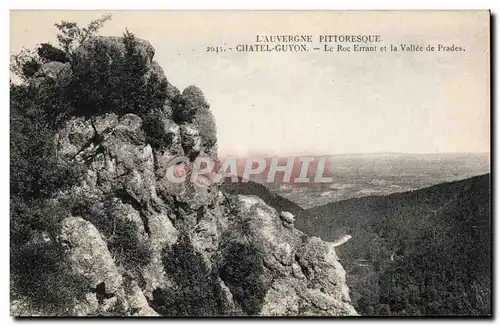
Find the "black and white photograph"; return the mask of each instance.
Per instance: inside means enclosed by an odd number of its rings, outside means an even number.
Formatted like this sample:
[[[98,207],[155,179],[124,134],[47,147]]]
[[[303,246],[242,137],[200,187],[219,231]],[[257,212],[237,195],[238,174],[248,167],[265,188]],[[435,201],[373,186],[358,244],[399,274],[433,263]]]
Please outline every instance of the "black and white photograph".
[[[258,10],[10,10],[10,109],[9,113],[10,153],[10,316],[15,317],[342,317],[353,319],[368,317],[492,317],[491,129],[491,12],[487,10]]]

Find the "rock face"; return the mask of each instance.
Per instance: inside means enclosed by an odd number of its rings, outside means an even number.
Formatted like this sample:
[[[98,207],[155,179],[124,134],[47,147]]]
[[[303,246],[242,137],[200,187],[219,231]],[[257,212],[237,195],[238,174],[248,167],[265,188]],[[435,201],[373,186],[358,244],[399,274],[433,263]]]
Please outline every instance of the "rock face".
[[[53,83],[57,83],[61,87],[67,86],[72,75],[71,67],[69,63],[54,62],[50,62],[42,65],[40,69],[35,73],[31,82],[31,90],[38,90],[46,84]]]
[[[230,225],[227,231],[230,235],[230,240],[223,245],[225,252],[230,256],[231,248],[235,248],[254,256],[255,262],[250,269],[256,274],[250,276],[256,279],[262,291],[258,297],[261,305],[254,308],[253,312],[263,315],[288,316],[301,315],[350,315],[356,313],[350,302],[348,289],[345,283],[345,271],[339,262],[332,245],[316,237],[310,238],[295,228],[284,225],[275,209],[268,206],[260,198],[253,196],[238,196],[242,205],[241,214],[235,222]],[[228,284],[233,293],[248,293],[243,284],[236,282],[230,277],[226,278],[225,269],[222,269],[223,280]],[[227,264],[242,265],[235,256],[235,261],[229,261]],[[247,299],[241,298],[241,302],[247,303]],[[239,279],[239,275],[235,275],[235,279]]]
[[[315,237],[309,237],[293,227],[293,216],[280,214],[257,197],[239,196],[235,198],[237,210],[227,202],[229,194],[223,191],[221,185],[201,176],[194,182],[173,183],[166,175],[167,166],[178,156],[188,156],[188,160],[176,166],[179,173],[190,174],[195,157],[217,157],[213,148],[207,148],[205,136],[193,122],[175,123],[167,113],[162,119],[168,122],[164,126],[172,135],[170,144],[160,149],[152,148],[142,128],[143,120],[137,115],[108,113],[90,118],[78,117],[71,118],[55,137],[58,157],[63,161],[77,163],[85,172],[80,182],[68,192],[61,194],[61,198],[74,198],[83,207],[64,220],[59,238],[76,274],[86,277],[91,286],[85,300],[80,300],[69,314],[82,316],[95,315],[155,316],[160,315],[260,315],[283,316],[308,315],[349,315],[357,313],[350,303],[344,270],[337,258],[333,245]],[[87,40],[76,53],[81,62],[92,62],[96,46],[102,51],[98,55],[119,59],[123,50],[116,38],[99,38]],[[151,64],[150,74],[163,74],[163,70],[152,60],[155,51],[148,42],[142,41],[140,51]],[[201,92],[192,87],[183,94],[191,93],[191,105],[208,106]],[[179,92],[170,90],[177,97]]]

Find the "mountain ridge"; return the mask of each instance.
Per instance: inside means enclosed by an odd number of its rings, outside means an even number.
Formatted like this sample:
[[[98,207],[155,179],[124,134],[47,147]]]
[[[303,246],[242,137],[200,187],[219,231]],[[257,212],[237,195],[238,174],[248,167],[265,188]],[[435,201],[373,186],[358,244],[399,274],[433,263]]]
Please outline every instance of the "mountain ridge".
[[[356,307],[362,314],[431,315],[463,314],[490,315],[490,273],[491,249],[490,175],[486,174],[458,181],[444,183],[413,191],[382,196],[372,196],[349,199],[304,210],[296,216],[296,227],[308,234],[332,241],[337,230],[343,229],[353,237],[339,249],[339,255],[346,267],[351,294]],[[420,291],[420,296],[432,295],[428,302],[422,302],[408,291]],[[373,282],[379,286],[370,289],[366,285]],[[452,281],[456,282],[450,290],[448,283]],[[392,297],[388,297],[383,291],[390,291]],[[459,295],[452,303],[450,298]]]

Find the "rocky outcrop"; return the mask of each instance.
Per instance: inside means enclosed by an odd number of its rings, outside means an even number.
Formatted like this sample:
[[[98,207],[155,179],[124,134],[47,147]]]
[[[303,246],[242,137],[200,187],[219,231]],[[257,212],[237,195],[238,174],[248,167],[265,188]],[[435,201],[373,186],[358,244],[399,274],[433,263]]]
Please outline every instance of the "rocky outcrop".
[[[332,245],[315,237],[311,238],[293,227],[293,216],[278,212],[255,196],[240,196],[234,198],[238,209],[228,203],[229,194],[224,192],[221,184],[201,175],[195,181],[173,182],[167,177],[166,170],[177,157],[184,156],[188,158],[174,167],[177,174],[190,176],[197,157],[216,157],[215,138],[208,141],[206,133],[200,132],[197,120],[176,122],[167,111],[161,117],[166,132],[171,135],[170,142],[158,149],[148,143],[141,116],[132,113],[124,114],[107,113],[91,117],[74,117],[65,123],[54,139],[57,154],[60,160],[77,164],[84,172],[80,182],[54,200],[73,200],[79,208],[63,220],[59,239],[75,273],[87,279],[90,287],[84,300],[79,300],[69,315],[120,315],[133,316],[182,315],[259,315],[282,316],[309,315],[348,315],[356,313],[350,302],[343,269]],[[78,74],[105,56],[111,63],[121,60],[124,49],[119,38],[98,38],[88,39],[76,53]],[[153,60],[154,50],[148,42],[140,41],[138,51],[151,66],[143,78],[150,78],[154,74],[166,79],[162,70]],[[208,103],[198,88],[191,87],[184,91],[185,105],[208,109]],[[170,87],[166,106],[170,105],[180,93]],[[207,123],[215,125],[211,113]]]
[[[60,87],[66,87],[69,83],[72,77],[72,71],[71,67],[69,63],[54,62],[44,63],[39,70],[33,75],[31,82],[31,87],[32,91],[37,91],[45,85],[50,84],[56,84]]]
[[[123,37],[109,37],[97,36],[88,39],[75,51],[73,68],[77,74],[82,74],[96,67],[101,67],[103,62],[115,69],[119,69],[123,64],[125,56],[126,48]],[[135,52],[149,65],[151,65],[155,51],[153,47],[148,41],[140,39],[136,39]]]
[[[256,298],[260,304],[255,307],[255,312],[261,315],[290,316],[299,315],[350,315],[356,313],[350,302],[348,289],[345,283],[345,271],[339,262],[332,245],[316,237],[309,238],[301,231],[283,224],[276,210],[266,205],[260,198],[252,196],[238,196],[242,206],[241,214],[236,221],[231,224],[227,231],[230,238],[223,246],[227,252],[236,247],[241,251],[253,256],[254,263],[247,269],[256,274],[248,276],[256,281],[262,291]],[[224,277],[233,293],[248,293],[242,284],[224,274],[225,269],[222,269]],[[236,256],[228,264],[241,265]],[[246,304],[248,299],[244,296],[238,299]]]

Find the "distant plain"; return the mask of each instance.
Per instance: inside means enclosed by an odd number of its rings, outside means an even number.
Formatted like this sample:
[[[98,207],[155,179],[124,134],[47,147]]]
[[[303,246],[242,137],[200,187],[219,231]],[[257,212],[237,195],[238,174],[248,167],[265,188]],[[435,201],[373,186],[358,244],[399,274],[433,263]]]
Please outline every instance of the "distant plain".
[[[326,184],[319,184],[309,183],[305,186],[300,184],[286,183],[263,184],[268,188],[283,197],[287,198],[305,209],[346,199],[377,195],[386,195],[419,189],[442,183],[460,180],[479,175],[485,174],[490,171],[490,157],[488,153],[456,154],[367,154],[330,156],[327,161],[332,164],[330,170],[334,182]]]

